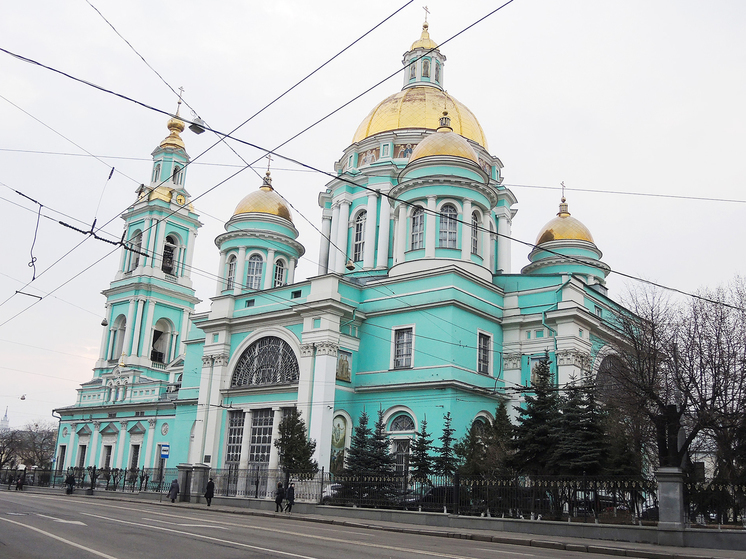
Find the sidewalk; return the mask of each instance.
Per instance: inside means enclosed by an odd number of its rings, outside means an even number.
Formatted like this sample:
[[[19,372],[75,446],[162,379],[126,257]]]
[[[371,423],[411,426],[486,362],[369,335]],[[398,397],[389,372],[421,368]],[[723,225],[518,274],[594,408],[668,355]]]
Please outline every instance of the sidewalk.
[[[125,501],[164,506],[194,509],[200,509],[210,514],[221,513],[266,517],[270,518],[338,525],[364,529],[377,530],[435,537],[445,537],[484,542],[544,548],[560,550],[649,559],[746,559],[746,533],[744,533],[744,551],[664,546],[649,544],[575,538],[540,536],[529,534],[509,533],[493,530],[442,528],[376,520],[355,520],[343,516],[297,513],[277,513],[254,509],[213,504],[209,509],[205,504],[183,503],[172,504],[166,500],[161,501],[141,499],[135,495],[117,494],[97,492],[95,496],[89,496],[76,493],[74,497]]]

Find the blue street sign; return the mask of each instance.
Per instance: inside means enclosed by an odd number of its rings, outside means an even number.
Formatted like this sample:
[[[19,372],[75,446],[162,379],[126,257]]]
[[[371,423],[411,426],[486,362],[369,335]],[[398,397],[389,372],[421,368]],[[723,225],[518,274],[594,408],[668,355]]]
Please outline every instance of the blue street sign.
[[[168,458],[169,456],[170,445],[168,444],[164,444],[162,445],[161,446],[161,458]]]

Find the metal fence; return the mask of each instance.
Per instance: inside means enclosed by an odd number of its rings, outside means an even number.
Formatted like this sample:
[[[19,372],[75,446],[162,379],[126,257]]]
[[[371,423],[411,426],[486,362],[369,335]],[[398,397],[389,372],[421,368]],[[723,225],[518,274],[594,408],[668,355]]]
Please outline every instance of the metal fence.
[[[746,528],[746,485],[729,484],[716,481],[702,482],[685,484],[685,504],[690,523],[698,525],[739,525]]]

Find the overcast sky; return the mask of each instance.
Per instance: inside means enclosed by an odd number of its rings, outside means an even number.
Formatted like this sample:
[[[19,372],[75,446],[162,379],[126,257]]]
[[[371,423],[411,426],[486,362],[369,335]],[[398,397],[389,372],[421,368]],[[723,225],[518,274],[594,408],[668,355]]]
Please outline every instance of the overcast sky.
[[[446,57],[445,89],[474,112],[486,133],[490,151],[504,162],[504,178],[519,200],[513,231],[515,238],[531,242],[558,210],[560,181],[564,181],[571,214],[588,226],[611,269],[687,291],[720,284],[743,272],[746,223],[743,163],[746,150],[746,1],[586,1],[517,0],[441,47]],[[59,225],[59,220],[83,229],[106,224],[100,235],[117,240],[122,234],[121,212],[135,200],[135,188],[151,176],[151,152],[168,133],[164,115],[0,52],[0,396],[0,416],[7,408],[12,427],[52,418],[51,409],[74,403],[76,387],[91,378],[103,330],[104,296],[120,259],[115,248]],[[185,101],[213,128],[227,132],[399,8],[405,1],[304,0],[177,2],[89,0],[175,90],[183,85]],[[10,2],[0,20],[0,47],[165,111],[175,111],[177,97],[85,0]],[[420,35],[424,1],[414,2],[234,135],[269,150],[275,147],[402,67],[402,55]],[[219,257],[213,241],[242,197],[259,187],[266,163],[227,180],[243,163],[228,147],[219,144],[188,168],[186,188],[194,198],[221,184],[194,203],[204,225],[198,236],[193,275],[201,310],[209,309]],[[330,172],[370,108],[402,87],[398,74],[280,149],[279,153]],[[320,235],[308,224],[321,225],[317,197],[328,178],[274,157],[273,184],[298,210],[293,216],[306,252],[295,278],[315,275]],[[499,6],[502,2],[428,0],[431,37],[440,44]],[[212,146],[216,136],[182,134],[192,159]],[[612,273],[607,282],[616,299],[637,284]],[[529,247],[513,244],[513,273],[526,264]],[[232,147],[250,162],[263,152],[233,142]],[[44,205],[36,234],[38,205],[14,190]],[[32,246],[37,280],[30,265]]]

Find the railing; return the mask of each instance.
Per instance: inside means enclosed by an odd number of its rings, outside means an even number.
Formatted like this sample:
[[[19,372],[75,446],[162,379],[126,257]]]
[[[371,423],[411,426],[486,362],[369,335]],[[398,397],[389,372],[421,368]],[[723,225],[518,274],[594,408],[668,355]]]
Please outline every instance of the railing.
[[[724,483],[714,480],[685,484],[685,507],[687,511],[689,521],[694,525],[715,525],[719,526],[731,524],[735,526],[746,527],[746,484],[740,485]]]

